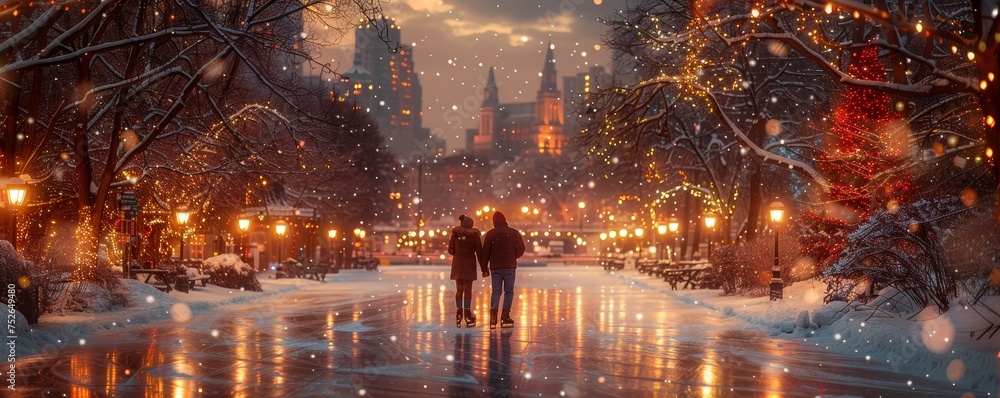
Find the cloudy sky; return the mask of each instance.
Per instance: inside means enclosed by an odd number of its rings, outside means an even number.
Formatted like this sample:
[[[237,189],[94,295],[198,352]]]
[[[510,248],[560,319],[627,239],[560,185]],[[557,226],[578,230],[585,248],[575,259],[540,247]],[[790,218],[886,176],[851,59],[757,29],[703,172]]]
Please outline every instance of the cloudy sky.
[[[560,90],[563,77],[585,71],[591,66],[599,65],[610,71],[610,54],[600,40],[607,27],[597,20],[606,17],[625,7],[627,0],[562,0],[540,1],[517,0],[489,1],[467,0],[394,0],[384,5],[387,15],[394,18],[402,28],[402,42],[414,45],[415,66],[423,86],[424,126],[430,128],[432,133],[447,140],[449,152],[463,144],[464,129],[476,127],[482,89],[490,66],[495,66],[501,102],[528,102],[536,100],[547,42],[554,44]],[[338,62],[342,73],[351,66],[353,55],[353,31],[335,48],[330,49],[323,55]]]

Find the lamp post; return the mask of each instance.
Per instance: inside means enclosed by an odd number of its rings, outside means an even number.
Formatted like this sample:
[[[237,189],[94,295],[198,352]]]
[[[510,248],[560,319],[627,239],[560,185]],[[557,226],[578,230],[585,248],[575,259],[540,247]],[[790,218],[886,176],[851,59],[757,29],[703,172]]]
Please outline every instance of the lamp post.
[[[779,263],[778,236],[778,231],[777,224],[781,222],[784,214],[784,206],[780,201],[774,201],[769,206],[769,211],[773,226],[775,238],[774,245],[774,261],[772,269],[772,276],[770,284],[770,300],[783,299],[783,285]]]
[[[180,242],[180,251],[179,255],[180,261],[184,262],[184,257],[185,243],[186,233],[185,229],[187,224],[189,220],[190,214],[186,206],[179,206],[175,211],[175,216],[181,231]]]
[[[8,238],[15,251],[17,250],[17,211],[24,203],[27,191],[27,185],[21,177],[14,176],[9,178],[6,182],[6,187],[8,204],[12,207],[11,220],[11,229]]]
[[[336,253],[335,249],[335,245],[337,233],[337,229],[328,229],[329,244],[330,248],[329,251],[330,255],[329,260],[330,263],[335,265]]]
[[[586,206],[586,204],[583,200],[578,203],[578,208],[580,209],[579,214],[579,229],[582,233],[583,225],[583,213]]]
[[[679,221],[675,218],[671,218],[667,224],[669,232],[674,235],[674,243],[670,251],[671,255],[670,256],[669,261],[673,262],[674,252],[674,248],[677,247],[677,234],[679,227]]]
[[[717,216],[714,212],[709,212],[704,215],[704,221],[706,226],[709,230],[708,239],[708,258],[711,259],[712,249],[712,240],[714,233],[714,229],[716,224]]]
[[[604,255],[605,247],[605,241],[608,237],[607,233],[602,232],[599,236],[601,241],[601,251],[600,255],[602,256]]]
[[[246,235],[250,225],[250,219],[248,218],[242,217],[238,219],[238,226],[241,232],[240,241],[240,255],[245,263],[249,257],[248,248],[248,244],[246,241]]]
[[[644,238],[643,240],[644,230],[641,228],[636,228],[634,231],[634,235],[636,236],[637,240],[637,245],[640,250],[644,245]],[[639,252],[640,256],[643,253]]]
[[[286,232],[287,224],[282,220],[278,220],[275,224],[275,231],[279,238],[278,249],[278,255],[277,262],[279,265],[284,261],[280,258],[282,257],[282,252],[283,238]]]
[[[657,225],[657,230],[659,237],[657,240],[657,260],[661,260],[663,256],[662,255],[663,251],[659,249],[659,244],[663,242],[663,235],[665,235],[667,231],[668,227],[665,223]]]

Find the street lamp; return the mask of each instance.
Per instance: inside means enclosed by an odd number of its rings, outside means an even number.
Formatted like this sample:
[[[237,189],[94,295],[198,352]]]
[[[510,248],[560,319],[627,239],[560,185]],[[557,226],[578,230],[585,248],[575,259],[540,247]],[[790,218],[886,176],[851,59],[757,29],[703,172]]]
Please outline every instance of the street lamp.
[[[247,238],[246,234],[250,226],[250,219],[245,217],[238,218],[238,226],[241,232],[240,241],[240,254],[243,258],[243,261],[248,261],[249,256],[248,249],[246,239]]]
[[[669,260],[672,262],[674,250],[677,246],[677,234],[679,227],[679,221],[675,218],[670,218],[667,225],[669,230],[674,236],[674,243],[670,251],[671,255]]]
[[[641,228],[636,228],[634,231],[634,235],[636,236],[637,240],[637,244],[638,248],[640,248],[644,246],[644,239],[642,238],[644,234],[644,230]]]
[[[330,247],[329,252],[330,254],[329,261],[331,264],[335,264],[336,254],[335,247],[336,237],[338,231],[335,229],[329,229],[328,232],[328,236],[330,240]]]
[[[278,251],[278,263],[279,265],[284,261],[280,258],[282,257],[282,252],[283,238],[286,232],[287,224],[282,220],[278,220],[275,224],[275,231],[279,238]]]
[[[583,227],[583,212],[586,206],[586,204],[583,200],[578,203],[578,208],[580,209],[579,216],[580,231],[582,231]]]
[[[8,203],[12,208],[11,231],[8,238],[15,251],[17,248],[17,209],[23,205],[25,200],[27,189],[27,185],[21,177],[17,176],[8,178],[5,185]]]
[[[186,206],[179,206],[175,211],[175,216],[181,230],[180,249],[179,257],[181,261],[184,261],[184,255],[186,232],[185,230],[187,222],[189,221],[190,214]]]
[[[657,260],[663,259],[662,253],[664,251],[659,249],[660,243],[664,242],[662,238],[666,234],[668,227],[666,224],[658,224],[657,227],[657,231],[660,236],[656,238],[657,254]]]
[[[778,231],[777,224],[781,222],[784,214],[784,206],[780,201],[774,201],[769,206],[769,211],[771,220],[773,224],[775,239],[774,261],[772,269],[772,276],[770,284],[770,300],[783,299],[783,285],[779,263],[778,238]]]
[[[709,212],[704,215],[704,221],[706,226],[709,230],[708,241],[708,258],[711,259],[712,249],[712,240],[714,233],[714,228],[716,224],[717,215],[713,212]]]

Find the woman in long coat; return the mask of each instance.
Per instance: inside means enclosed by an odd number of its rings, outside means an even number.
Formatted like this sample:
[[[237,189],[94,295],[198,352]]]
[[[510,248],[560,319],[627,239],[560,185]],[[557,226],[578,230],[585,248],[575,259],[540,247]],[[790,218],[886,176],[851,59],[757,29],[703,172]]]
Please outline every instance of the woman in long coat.
[[[471,309],[472,295],[472,286],[477,277],[478,269],[477,264],[482,262],[483,248],[480,230],[473,228],[474,222],[472,218],[463,215],[459,217],[460,226],[453,228],[449,244],[448,251],[453,257],[450,279],[455,280],[457,291],[455,297],[457,309],[456,316],[456,326],[460,327],[464,315],[467,327],[476,327],[476,318]]]

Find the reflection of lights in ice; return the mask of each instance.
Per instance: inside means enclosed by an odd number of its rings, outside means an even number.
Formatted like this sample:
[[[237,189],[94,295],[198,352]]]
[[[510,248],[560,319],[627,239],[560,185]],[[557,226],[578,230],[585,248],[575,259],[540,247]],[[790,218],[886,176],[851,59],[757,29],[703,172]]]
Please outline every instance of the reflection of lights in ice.
[[[952,340],[955,334],[954,326],[946,316],[940,316],[924,322],[921,335],[922,340],[927,349],[937,354],[943,354],[949,350],[952,346]]]

